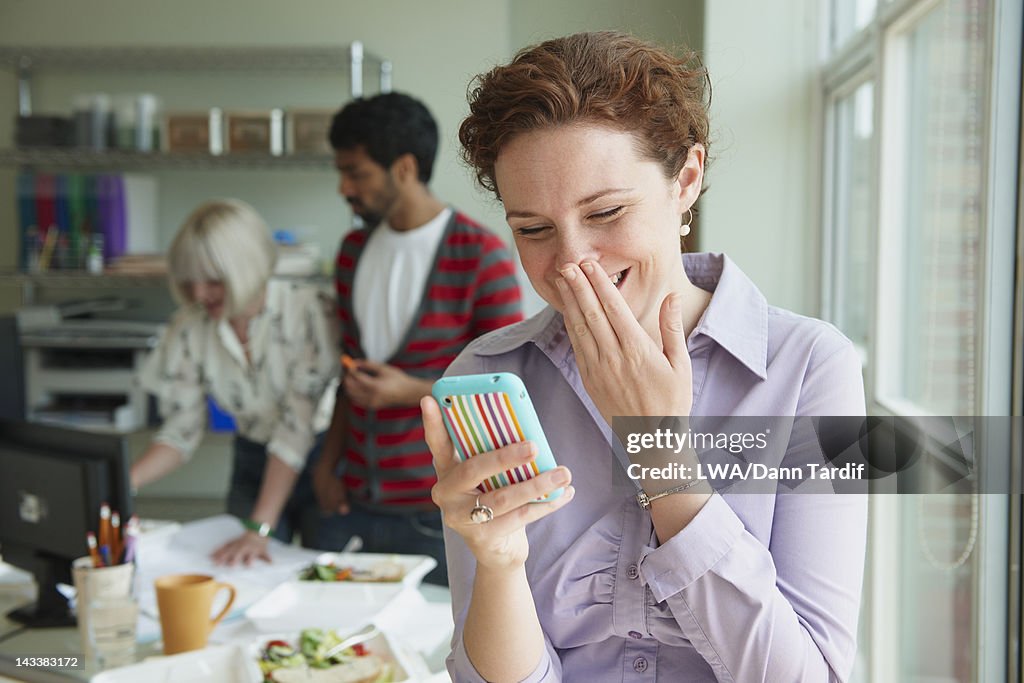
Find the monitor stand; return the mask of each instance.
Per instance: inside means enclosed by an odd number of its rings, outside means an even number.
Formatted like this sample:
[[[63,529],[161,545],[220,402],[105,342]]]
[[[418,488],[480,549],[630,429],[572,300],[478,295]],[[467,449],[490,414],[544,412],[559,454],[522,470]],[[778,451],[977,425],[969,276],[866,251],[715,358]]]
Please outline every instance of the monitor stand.
[[[14,622],[22,624],[29,628],[48,628],[71,627],[76,626],[77,622],[68,609],[66,601],[58,595],[62,603],[60,612],[49,612],[46,608],[40,609],[39,603],[32,603],[8,612],[5,617]]]
[[[31,564],[38,589],[37,601],[13,610],[7,613],[7,618],[30,628],[47,628],[75,626],[77,622],[75,618],[70,612],[67,600],[57,590],[58,581],[67,579],[67,561],[56,558],[36,556]]]

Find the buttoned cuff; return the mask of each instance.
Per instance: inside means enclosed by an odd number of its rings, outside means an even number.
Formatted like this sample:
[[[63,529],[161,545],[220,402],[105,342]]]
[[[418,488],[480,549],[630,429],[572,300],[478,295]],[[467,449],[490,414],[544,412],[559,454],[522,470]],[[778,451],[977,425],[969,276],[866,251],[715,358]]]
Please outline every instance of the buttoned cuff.
[[[725,556],[733,548],[744,529],[742,522],[719,494],[714,493],[687,526],[658,548],[646,547],[641,554],[639,565],[642,580],[649,586],[655,599],[660,602],[681,591],[702,576]]]

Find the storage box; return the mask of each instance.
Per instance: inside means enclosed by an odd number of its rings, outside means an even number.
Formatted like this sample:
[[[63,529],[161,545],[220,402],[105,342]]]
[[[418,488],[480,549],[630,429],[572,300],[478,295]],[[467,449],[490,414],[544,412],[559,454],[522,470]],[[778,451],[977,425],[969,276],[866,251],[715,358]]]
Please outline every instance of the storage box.
[[[74,123],[69,117],[53,115],[31,115],[27,116],[19,116],[16,121],[15,136],[15,145],[20,148],[41,147],[68,147],[74,145]]]
[[[289,154],[320,154],[329,155],[333,153],[328,137],[330,127],[335,111],[326,109],[294,109],[287,112],[287,149]]]
[[[165,131],[162,136],[165,151],[181,153],[201,153],[218,154],[222,147],[220,136],[220,110],[214,109],[206,112],[185,112],[168,114],[165,119]]]
[[[258,153],[280,155],[283,151],[283,110],[275,109],[264,112],[226,112],[226,151],[230,153]]]

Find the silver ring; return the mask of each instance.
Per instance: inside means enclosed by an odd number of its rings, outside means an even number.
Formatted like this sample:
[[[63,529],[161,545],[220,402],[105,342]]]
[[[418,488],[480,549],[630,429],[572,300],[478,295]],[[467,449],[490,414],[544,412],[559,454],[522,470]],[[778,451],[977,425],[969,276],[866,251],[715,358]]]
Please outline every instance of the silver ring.
[[[494,517],[494,512],[490,507],[480,504],[479,496],[477,496],[475,505],[470,512],[470,519],[473,524],[482,524],[492,521]]]

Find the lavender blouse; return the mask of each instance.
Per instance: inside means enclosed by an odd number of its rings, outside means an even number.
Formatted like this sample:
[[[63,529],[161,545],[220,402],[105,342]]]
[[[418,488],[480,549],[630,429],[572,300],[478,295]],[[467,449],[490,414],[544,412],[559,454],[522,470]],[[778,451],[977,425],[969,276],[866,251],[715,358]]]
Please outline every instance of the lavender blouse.
[[[546,641],[546,653],[527,681],[672,681],[768,681],[847,681],[853,667],[865,550],[867,503],[864,495],[715,493],[685,529],[659,546],[649,513],[636,505],[634,485],[609,449],[611,431],[584,390],[561,316],[550,307],[525,322],[493,332],[472,343],[449,368],[448,375],[504,371],[517,373],[526,383],[557,461],[572,470],[576,495],[571,505],[527,527],[530,551],[526,569]],[[852,344],[831,325],[770,306],[758,289],[726,255],[689,253],[682,258],[690,281],[714,295],[687,342],[693,369],[693,415],[813,416],[865,414],[860,360]],[[483,681],[466,655],[462,635],[474,578],[475,560],[458,535],[445,530],[455,627],[448,667],[454,681]]]

